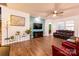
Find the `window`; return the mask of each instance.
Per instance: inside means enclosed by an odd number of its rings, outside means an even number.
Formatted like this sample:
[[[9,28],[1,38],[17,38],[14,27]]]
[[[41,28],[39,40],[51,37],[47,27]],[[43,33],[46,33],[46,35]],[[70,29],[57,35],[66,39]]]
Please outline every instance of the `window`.
[[[64,30],[65,26],[64,22],[58,22],[58,30]]]
[[[58,26],[57,25],[58,29],[59,30],[74,30],[74,21],[72,20],[64,22],[58,22],[57,24]]]
[[[66,21],[66,30],[74,30],[74,21]]]

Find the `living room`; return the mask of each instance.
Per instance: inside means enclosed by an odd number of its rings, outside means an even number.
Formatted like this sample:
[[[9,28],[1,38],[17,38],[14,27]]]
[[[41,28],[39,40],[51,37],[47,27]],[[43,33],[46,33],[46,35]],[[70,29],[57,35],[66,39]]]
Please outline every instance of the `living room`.
[[[75,48],[76,45],[78,47],[75,41],[78,39],[79,35],[79,27],[78,29],[79,22],[78,24],[79,14],[78,12],[79,8],[79,4],[73,4],[75,3],[70,4],[66,3],[68,4],[61,3],[63,4],[59,3],[61,4],[53,3],[48,4],[46,3],[47,4],[42,3],[36,4],[28,3],[30,4],[24,3],[26,4],[18,3],[4,3],[6,4],[1,4],[1,23],[2,21],[1,26],[2,29],[1,30],[2,35],[1,36],[1,46],[3,47],[7,46],[11,49],[9,50],[8,50],[10,54],[8,55],[13,56],[30,56],[28,55],[33,56],[31,55],[36,56],[64,56],[62,55],[67,56],[78,56],[79,54],[78,49]],[[61,53],[57,53],[54,51],[57,51]],[[56,48],[60,50],[53,49]],[[52,52],[53,51],[55,52]],[[65,52],[62,52],[63,51]]]

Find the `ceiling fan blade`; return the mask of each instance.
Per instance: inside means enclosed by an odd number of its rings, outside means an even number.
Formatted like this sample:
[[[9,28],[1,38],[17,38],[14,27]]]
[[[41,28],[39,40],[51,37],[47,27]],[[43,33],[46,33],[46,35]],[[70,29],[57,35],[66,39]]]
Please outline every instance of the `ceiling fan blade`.
[[[62,10],[61,12],[57,12],[56,14],[63,14],[64,12]]]

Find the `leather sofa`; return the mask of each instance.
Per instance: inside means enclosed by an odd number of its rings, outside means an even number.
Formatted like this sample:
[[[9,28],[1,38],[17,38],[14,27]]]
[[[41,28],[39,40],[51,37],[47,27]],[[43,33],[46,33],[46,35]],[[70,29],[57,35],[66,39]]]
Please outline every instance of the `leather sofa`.
[[[71,54],[69,54],[69,52],[63,49],[57,47],[53,45],[52,48],[52,56],[71,56]]]
[[[67,41],[63,41],[62,43],[62,47],[59,48],[53,45],[52,46],[52,56],[79,56],[79,38],[78,38],[75,43]]]
[[[74,36],[74,31],[66,30],[55,30],[57,31],[53,33],[53,35],[54,37],[64,39],[68,39],[72,36]]]
[[[79,56],[79,46],[78,44],[76,48],[77,56]]]
[[[71,54],[74,56],[79,56],[79,42],[76,41],[76,43],[73,43],[71,42],[66,41],[62,43],[62,46],[67,49],[64,50],[74,49],[72,50],[74,51],[75,49],[76,53]]]
[[[77,47],[76,48],[77,56],[79,56],[79,37],[78,39],[77,37],[76,42]]]
[[[66,50],[70,52],[72,56],[77,56],[77,52],[75,51],[77,51],[77,47],[76,43],[75,43],[68,41],[64,41],[63,43],[62,41],[62,46],[64,50]]]

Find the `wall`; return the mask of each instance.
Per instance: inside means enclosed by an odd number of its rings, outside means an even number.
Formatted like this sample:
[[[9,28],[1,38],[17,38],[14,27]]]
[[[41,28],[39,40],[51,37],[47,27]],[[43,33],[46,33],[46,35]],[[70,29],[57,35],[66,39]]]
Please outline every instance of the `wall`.
[[[10,44],[10,42],[7,43],[5,40],[6,37],[7,39],[7,20],[8,22],[8,37],[15,35],[16,31],[20,31],[21,33],[27,29],[29,29],[31,24],[33,23],[30,23],[30,19],[33,20],[35,19],[32,19],[32,16],[31,19],[29,14],[19,11],[7,8],[8,7],[1,6],[2,8],[2,12],[1,17],[2,15],[1,19],[2,17],[1,21],[2,19],[2,45],[9,44]],[[15,15],[25,17],[25,23],[26,21],[25,26],[10,26],[10,15]],[[40,19],[44,21],[41,22],[45,24],[43,26],[44,36],[49,36],[49,24],[51,23],[52,25],[52,21],[50,20],[48,20]],[[28,34],[27,39],[24,40],[29,40],[30,38],[30,36]],[[21,40],[18,41],[17,39],[16,41],[12,42],[11,43],[18,42]],[[53,32],[54,31],[52,31],[51,36]],[[23,39],[22,41],[24,41]],[[35,22],[36,21],[34,21],[34,22]],[[53,27],[52,26],[52,28],[53,28]]]
[[[53,25],[55,25],[53,28],[53,32],[55,32],[57,28],[56,26],[58,25],[55,23],[60,22],[64,22],[69,20],[73,20],[75,24],[75,30],[74,28],[75,32],[75,36],[78,36],[79,38],[79,15],[77,16],[73,16],[64,18],[60,19],[62,18],[53,20],[52,24],[53,22]]]
[[[2,45],[8,44],[10,44],[5,42],[5,38],[7,38],[7,23],[8,23],[8,37],[15,35],[16,31],[20,31],[22,33],[27,29],[29,29],[30,25],[30,16],[29,18],[30,15],[26,13],[19,11],[7,8],[8,7],[1,6],[2,10],[1,18],[2,22]],[[10,26],[10,15],[14,15],[18,16],[25,17],[25,26]],[[29,40],[30,38],[30,36],[28,34],[27,37],[25,40]],[[19,42],[21,40],[17,41],[16,39],[16,42]],[[8,22],[7,22],[7,21],[8,21]]]
[[[40,17],[32,17],[31,15],[30,20],[31,23],[30,24],[32,30],[31,37],[32,39],[33,37],[33,32],[38,31],[43,31],[44,33],[45,27],[45,19],[43,19]],[[33,24],[35,23],[41,23],[43,28],[41,29],[33,29]],[[43,35],[44,35],[44,34],[43,33]]]
[[[30,25],[30,15],[26,13],[19,11],[11,9],[1,6],[2,8],[1,21],[2,19],[2,45],[3,45],[7,44],[4,39],[7,37],[7,31],[6,27],[7,29],[6,22],[10,20],[10,15],[15,15],[25,17],[25,23],[26,21],[25,26],[10,26],[10,23],[8,27],[9,27],[8,30],[9,31],[8,36],[9,37],[15,34],[16,31],[21,31],[22,32],[26,30],[27,29],[29,29]],[[70,20],[74,20],[75,24],[75,36],[79,36],[79,16],[73,16],[71,17],[64,18],[60,19],[62,18],[58,19],[53,20],[55,19],[46,19],[45,22],[45,30],[44,28],[45,32],[44,30],[44,36],[49,36],[49,24],[52,24],[52,30],[51,35],[53,35],[53,31],[54,33],[57,28],[56,25],[57,27],[56,23],[58,22]],[[24,40],[29,40],[30,38],[28,34],[27,39]],[[17,39],[16,42],[18,42]]]
[[[52,30],[51,34],[52,36],[54,31],[55,32],[57,28],[57,23],[59,22],[63,22],[71,20],[73,20],[75,24],[75,30],[74,28],[75,32],[75,36],[78,36],[79,38],[79,15],[75,16],[67,17],[64,18],[54,19],[46,19],[45,22],[45,32],[44,36],[49,36],[49,30],[48,32],[49,28],[48,26],[51,22],[52,26]]]
[[[49,36],[49,28],[49,24],[51,24],[51,34],[50,35],[53,35],[53,20],[47,19],[45,21],[45,29],[44,36]]]
[[[43,29],[39,31],[43,31],[45,33],[42,35],[47,36],[49,36],[49,28],[49,24],[51,24],[51,34],[50,35],[53,35],[53,28],[54,24],[53,26],[53,20],[47,19],[41,19],[41,23],[43,23]],[[34,29],[33,31],[33,23],[37,21],[33,20],[35,19],[35,17],[31,17],[30,21],[31,19],[31,24],[30,22],[32,29],[32,33],[33,33]],[[36,31],[37,31],[39,30],[34,30]],[[32,38],[33,38],[33,37],[32,36]],[[32,35],[33,35],[33,34],[32,34]]]

